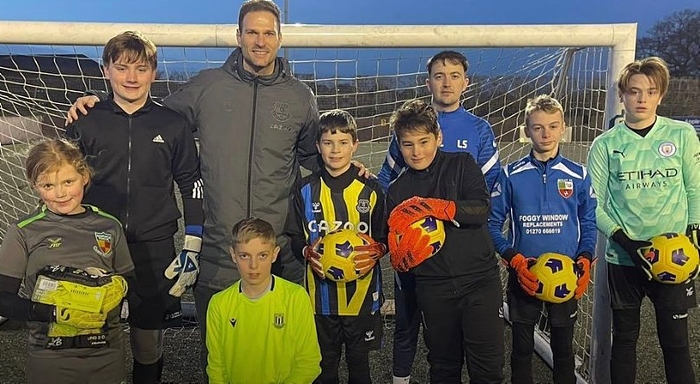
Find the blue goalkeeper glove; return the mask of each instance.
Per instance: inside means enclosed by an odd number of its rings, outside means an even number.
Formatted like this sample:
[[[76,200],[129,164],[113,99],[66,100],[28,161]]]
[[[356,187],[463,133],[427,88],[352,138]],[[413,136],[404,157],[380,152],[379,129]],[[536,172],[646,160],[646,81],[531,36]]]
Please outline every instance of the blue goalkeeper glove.
[[[195,284],[199,271],[199,254],[201,250],[202,236],[202,226],[186,226],[184,245],[180,254],[174,258],[170,265],[166,269],[164,273],[166,278],[172,280],[177,278],[168,293],[175,297],[179,297],[190,287]]]

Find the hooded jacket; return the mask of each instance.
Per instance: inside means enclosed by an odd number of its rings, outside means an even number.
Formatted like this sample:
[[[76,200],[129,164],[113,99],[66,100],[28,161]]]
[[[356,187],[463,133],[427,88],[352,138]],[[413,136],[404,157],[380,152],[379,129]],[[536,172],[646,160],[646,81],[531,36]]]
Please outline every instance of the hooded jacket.
[[[318,128],[318,110],[314,95],[309,88],[291,74],[288,61],[277,57],[274,73],[269,76],[255,76],[243,69],[243,58],[240,48],[234,51],[220,68],[203,70],[171,95],[164,99],[164,104],[186,117],[195,129],[200,141],[200,158],[202,178],[206,189],[204,200],[205,221],[198,283],[213,289],[225,289],[239,277],[228,250],[230,243],[230,232],[234,224],[244,218],[252,216],[269,221],[278,235],[278,244],[285,250],[289,250],[287,237],[281,236],[289,208],[289,199],[293,188],[300,178],[299,164],[313,171],[319,169],[316,139]],[[292,257],[290,251],[280,257]]]

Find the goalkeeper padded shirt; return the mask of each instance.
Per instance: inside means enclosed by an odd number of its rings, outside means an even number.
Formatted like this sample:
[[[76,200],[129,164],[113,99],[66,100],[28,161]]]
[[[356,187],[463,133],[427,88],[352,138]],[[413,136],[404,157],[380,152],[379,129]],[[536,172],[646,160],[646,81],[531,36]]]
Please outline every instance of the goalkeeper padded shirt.
[[[467,280],[476,281],[483,279],[498,278],[498,269],[492,241],[487,226],[490,204],[490,200],[483,174],[471,155],[463,152],[449,153],[438,150],[434,160],[428,168],[420,171],[408,168],[390,185],[387,195],[387,213],[391,211],[402,202],[414,196],[436,198],[453,201],[456,205],[456,212],[454,220],[458,222],[459,226],[447,221],[444,222],[446,240],[442,248],[434,255],[411,270],[417,280],[426,279],[440,279],[464,276]]]
[[[473,156],[485,177],[487,187],[491,191],[501,168],[498,149],[491,125],[484,119],[478,117],[460,106],[457,110],[446,112],[438,112],[438,121],[443,137],[441,150],[448,152],[467,152]],[[407,165],[401,154],[398,141],[394,133],[391,139],[386,158],[377,177],[384,190],[388,189],[389,185]]]
[[[386,216],[384,207],[385,199],[381,186],[375,181],[358,175],[359,169],[352,164],[347,171],[336,177],[331,176],[325,169],[305,177],[292,199],[292,205],[286,231],[290,237],[294,254],[303,260],[302,253],[304,246],[311,244],[318,238],[338,229],[352,229],[368,235],[376,241],[386,245]],[[315,315],[331,315],[352,316],[372,314],[380,310],[384,300],[382,289],[381,267],[378,262],[369,273],[351,282],[335,282],[330,279],[320,279],[308,264],[306,268],[306,286],[312,299]]]
[[[594,255],[597,233],[595,219],[596,199],[592,189],[590,177],[584,166],[563,157],[559,154],[545,162],[536,159],[531,152],[528,156],[511,163],[502,169],[491,195],[492,210],[489,219],[489,229],[498,253],[504,255],[507,249],[511,249],[528,257],[536,258],[546,252],[553,252],[565,255],[575,259],[584,252],[590,255]],[[503,225],[509,219],[507,238],[503,234]]]
[[[111,273],[126,274],[134,269],[122,228],[117,219],[92,206],[84,205],[87,211],[74,215],[59,215],[52,212],[44,206],[9,227],[0,251],[0,275],[24,280],[18,295],[24,299],[30,299],[34,290],[38,271],[48,265],[63,265],[79,268],[96,267]],[[57,356],[82,356],[89,352],[82,348],[64,349],[46,349],[48,326],[48,322],[29,321],[29,355],[35,357]],[[108,341],[111,346],[119,346],[123,341],[123,330],[119,324],[120,306],[108,314]]]
[[[700,223],[700,142],[693,127],[689,124],[657,115],[657,120],[644,138],[621,122],[595,139],[588,156],[588,169],[591,175],[593,187],[598,198],[596,213],[598,229],[608,238],[606,260],[613,264],[629,266],[634,265],[624,250],[610,238],[616,230],[621,229],[632,239],[646,240],[667,232],[684,233],[688,224]]]
[[[312,383],[321,372],[320,365],[321,356],[313,314],[309,298],[303,287],[273,275],[270,290],[264,295],[256,299],[250,299],[243,293],[240,280],[228,288],[212,296],[208,306],[206,324],[206,343],[208,351],[207,373],[211,384],[257,384],[262,383],[307,384]]]

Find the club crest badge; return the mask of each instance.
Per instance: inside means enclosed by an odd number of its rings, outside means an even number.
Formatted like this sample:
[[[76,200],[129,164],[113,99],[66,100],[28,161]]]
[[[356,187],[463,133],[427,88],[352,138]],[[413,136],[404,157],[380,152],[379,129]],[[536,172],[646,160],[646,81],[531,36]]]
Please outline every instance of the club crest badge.
[[[357,205],[356,204],[356,209],[359,213],[364,214],[368,213],[370,210],[370,201],[367,199],[359,199]]]
[[[669,157],[675,154],[677,149],[674,143],[672,142],[664,142],[659,145],[658,151],[661,156],[665,157]]]
[[[281,102],[278,101],[273,103],[272,114],[273,118],[279,122],[284,122],[288,121],[291,117],[291,112],[289,103]]]
[[[284,313],[275,313],[274,316],[274,323],[275,328],[282,329],[285,325]]]
[[[95,232],[94,234],[97,245],[94,246],[93,249],[98,255],[105,257],[109,257],[112,252],[112,243],[113,239],[111,234],[106,232]]]
[[[574,188],[573,181],[570,179],[558,179],[557,181],[557,185],[558,191],[561,196],[565,198],[568,198],[572,196],[574,192]]]

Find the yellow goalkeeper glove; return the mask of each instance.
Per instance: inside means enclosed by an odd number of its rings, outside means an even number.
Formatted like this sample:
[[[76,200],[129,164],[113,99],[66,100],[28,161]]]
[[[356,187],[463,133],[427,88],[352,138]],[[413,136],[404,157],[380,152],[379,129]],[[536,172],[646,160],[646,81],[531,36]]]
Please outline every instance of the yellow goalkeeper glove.
[[[99,329],[103,327],[105,323],[107,315],[106,313],[93,313],[80,310],[63,307],[55,307],[54,318],[55,316],[55,322],[59,324],[66,325],[81,329]]]

